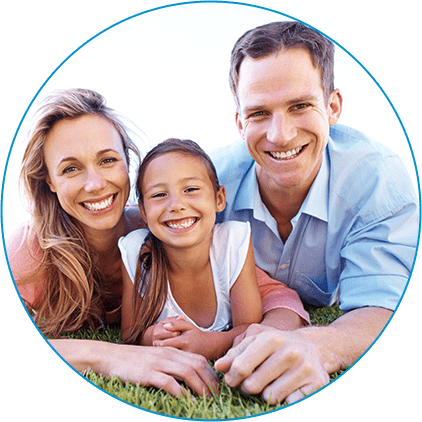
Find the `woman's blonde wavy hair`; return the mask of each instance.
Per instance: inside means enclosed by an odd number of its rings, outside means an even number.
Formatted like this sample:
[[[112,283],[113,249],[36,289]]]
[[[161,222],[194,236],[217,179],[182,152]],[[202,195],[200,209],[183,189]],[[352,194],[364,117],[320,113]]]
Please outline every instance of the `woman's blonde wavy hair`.
[[[42,278],[46,281],[42,297],[30,305],[34,310],[34,321],[45,336],[56,337],[64,332],[77,330],[83,326],[98,327],[104,318],[107,301],[113,299],[110,285],[96,263],[96,255],[90,250],[81,227],[76,220],[65,212],[61,206],[55,193],[51,192],[46,180],[48,173],[44,158],[44,146],[48,132],[52,129],[55,123],[63,119],[73,119],[86,115],[95,115],[104,118],[114,126],[121,138],[128,166],[131,150],[140,162],[139,150],[129,137],[126,129],[115,111],[107,107],[105,98],[94,91],[85,89],[57,90],[44,99],[35,117],[35,122],[28,136],[28,143],[24,154],[20,176],[20,184],[26,199],[31,217],[31,228],[28,243],[29,250],[33,250],[34,241],[40,244],[41,258],[35,274],[31,274],[30,278],[19,280],[19,283],[37,282]]]

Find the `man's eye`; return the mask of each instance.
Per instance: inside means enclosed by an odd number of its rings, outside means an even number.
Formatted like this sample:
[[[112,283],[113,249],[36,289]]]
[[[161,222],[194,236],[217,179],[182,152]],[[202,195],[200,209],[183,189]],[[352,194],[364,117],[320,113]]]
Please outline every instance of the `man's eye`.
[[[259,117],[264,115],[264,112],[262,111],[258,111],[253,113],[252,112],[251,117]]]
[[[298,109],[299,110],[304,109],[310,105],[306,103],[302,103],[297,105],[296,104],[296,109]]]

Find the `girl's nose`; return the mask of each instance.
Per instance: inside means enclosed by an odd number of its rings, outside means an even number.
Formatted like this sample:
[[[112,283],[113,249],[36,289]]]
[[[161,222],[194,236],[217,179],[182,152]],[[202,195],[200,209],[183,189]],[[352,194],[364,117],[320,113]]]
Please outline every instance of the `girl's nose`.
[[[169,211],[172,212],[177,212],[186,209],[185,202],[184,204],[183,196],[179,194],[171,194],[170,196],[169,207]]]

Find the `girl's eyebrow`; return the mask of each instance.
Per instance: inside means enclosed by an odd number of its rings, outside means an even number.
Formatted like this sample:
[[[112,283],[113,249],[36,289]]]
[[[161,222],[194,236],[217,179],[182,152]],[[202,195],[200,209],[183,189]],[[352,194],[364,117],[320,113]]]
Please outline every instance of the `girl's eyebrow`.
[[[189,176],[191,177],[187,177],[180,180],[180,182],[184,183],[197,180],[198,181],[206,182],[205,180],[198,176]],[[163,182],[158,182],[160,183],[153,184],[151,185],[146,187],[145,192],[146,193],[151,190],[157,188],[161,187],[165,187],[167,185]]]

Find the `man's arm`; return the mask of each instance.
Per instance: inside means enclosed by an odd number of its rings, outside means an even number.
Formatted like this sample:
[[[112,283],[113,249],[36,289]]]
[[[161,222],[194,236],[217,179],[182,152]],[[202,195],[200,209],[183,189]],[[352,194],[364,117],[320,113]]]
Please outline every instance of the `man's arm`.
[[[344,315],[328,326],[305,327],[294,331],[283,331],[261,326],[253,325],[248,329],[246,337],[235,347],[215,363],[215,369],[226,372],[225,379],[228,385],[232,387],[240,385],[243,392],[251,394],[261,393],[263,398],[272,404],[285,400],[292,403],[312,393],[328,383],[330,374],[353,364],[373,342],[385,326],[393,312],[382,308],[368,307],[354,310]]]

